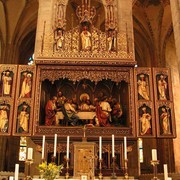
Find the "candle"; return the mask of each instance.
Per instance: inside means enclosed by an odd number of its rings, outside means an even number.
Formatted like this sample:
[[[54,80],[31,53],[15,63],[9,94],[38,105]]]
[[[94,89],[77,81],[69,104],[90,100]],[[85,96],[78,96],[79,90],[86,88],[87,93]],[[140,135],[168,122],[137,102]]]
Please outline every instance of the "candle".
[[[168,180],[168,171],[167,164],[164,164],[164,180]]]
[[[128,138],[124,137],[124,159],[127,159],[127,139]]]
[[[13,176],[9,176],[9,180],[14,180],[14,177]]]
[[[66,154],[68,160],[69,158],[69,136],[67,136],[67,156]]]
[[[57,143],[57,134],[55,134],[54,137],[54,157],[56,157],[56,153]]]
[[[172,178],[170,177],[168,177],[167,180],[172,180]]]
[[[99,159],[102,159],[102,137],[100,135],[99,140]]]
[[[157,150],[156,149],[152,149],[152,159],[153,161],[157,161]]]
[[[18,180],[19,172],[19,164],[15,164],[15,180]]]
[[[33,148],[28,148],[28,152],[27,157],[28,160],[32,160],[33,158]]]
[[[114,135],[112,135],[112,157],[114,157]]]
[[[45,145],[45,135],[43,135],[42,146],[42,159],[44,159],[44,155]]]

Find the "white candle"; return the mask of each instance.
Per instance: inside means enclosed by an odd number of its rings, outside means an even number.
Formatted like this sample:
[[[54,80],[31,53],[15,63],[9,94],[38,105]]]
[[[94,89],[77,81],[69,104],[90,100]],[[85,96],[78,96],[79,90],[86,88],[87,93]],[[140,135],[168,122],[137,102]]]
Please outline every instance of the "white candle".
[[[33,158],[33,148],[28,148],[28,152],[27,157],[28,160],[32,160]]]
[[[124,159],[127,159],[127,139],[128,138],[124,137]]]
[[[168,177],[167,180],[172,180],[172,178],[170,177]]]
[[[14,177],[13,176],[9,176],[9,180],[14,180]]]
[[[114,157],[114,135],[112,135],[112,157]]]
[[[57,134],[55,134],[54,137],[54,157],[56,157],[56,153],[57,143]]]
[[[44,159],[44,155],[45,147],[45,135],[43,135],[42,146],[42,159]]]
[[[153,161],[157,161],[157,150],[156,149],[152,149],[152,159]]]
[[[99,140],[99,159],[102,159],[102,137],[100,135]]]
[[[19,172],[19,164],[15,164],[15,180],[18,180]]]
[[[68,160],[69,158],[69,136],[67,136],[67,156],[66,154]]]
[[[168,180],[168,171],[167,164],[164,164],[164,180]]]

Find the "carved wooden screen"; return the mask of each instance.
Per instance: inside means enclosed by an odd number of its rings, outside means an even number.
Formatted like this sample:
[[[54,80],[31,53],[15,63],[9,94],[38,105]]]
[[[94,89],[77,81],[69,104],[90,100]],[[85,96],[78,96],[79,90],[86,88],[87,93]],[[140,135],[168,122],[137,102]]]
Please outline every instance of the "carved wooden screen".
[[[17,67],[17,65],[0,65],[0,135],[10,135],[11,133],[12,124],[13,118],[12,119],[13,114],[14,104],[14,100],[16,85]]]
[[[122,136],[135,136],[135,130],[134,107],[133,74],[133,68],[100,67],[58,66],[38,66],[37,74],[36,89],[35,107],[34,120],[33,127],[34,125],[34,135],[40,135],[44,134],[48,135],[52,135],[56,133],[64,137],[70,134],[76,137],[83,137],[83,128],[84,124],[87,128],[86,131],[86,135],[90,137],[96,137],[99,135],[108,136],[108,137],[114,134],[119,137]],[[101,96],[105,96],[112,100],[116,101],[117,105],[122,110],[122,114],[119,114],[120,118],[115,120],[113,116],[111,120],[110,117],[107,124],[102,124],[98,125],[96,121],[96,116],[95,109],[90,112],[84,113],[82,109],[77,114],[80,120],[83,119],[80,124],[74,124],[71,122],[66,122],[66,114],[64,114],[62,108],[57,114],[59,119],[57,123],[56,119],[53,124],[49,124],[48,120],[48,115],[47,111],[48,105],[54,96],[57,96],[57,91],[61,91],[63,95],[67,99],[75,100],[78,107],[80,110],[80,102],[82,101],[82,97],[86,96],[90,102],[95,102],[95,99],[101,98]],[[113,109],[110,111],[113,112]]]
[[[154,99],[153,92],[152,79],[151,68],[135,68],[135,79],[134,83],[136,88],[135,87],[136,106],[136,117],[137,135],[140,137],[154,137],[155,135],[155,127],[154,108]]]
[[[157,130],[157,136],[163,138],[176,137],[176,128],[175,124],[174,107],[172,89],[170,69],[166,68],[153,68],[154,91],[155,99],[156,120]]]
[[[36,66],[21,65],[19,66],[18,67],[18,71],[17,84],[15,102],[14,115],[13,130],[13,134],[18,136],[28,136],[32,135],[32,126],[33,116],[34,102],[35,92],[34,94],[35,88],[36,70]]]

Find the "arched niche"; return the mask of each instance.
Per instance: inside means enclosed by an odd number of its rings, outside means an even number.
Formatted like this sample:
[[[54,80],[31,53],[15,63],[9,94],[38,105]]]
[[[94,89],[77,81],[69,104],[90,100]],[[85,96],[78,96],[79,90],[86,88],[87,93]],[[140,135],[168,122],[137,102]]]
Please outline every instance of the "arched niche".
[[[70,0],[67,2],[66,11],[66,18],[67,22],[66,25],[66,29],[67,31],[73,28],[74,27],[78,26],[80,24],[79,20],[77,16],[77,10],[78,6],[82,6],[82,0]],[[92,22],[95,27],[103,31],[105,31],[105,10],[104,6],[103,1],[99,0],[94,0],[90,1],[87,1],[88,3],[90,2],[90,8],[94,7],[96,10],[96,14]]]

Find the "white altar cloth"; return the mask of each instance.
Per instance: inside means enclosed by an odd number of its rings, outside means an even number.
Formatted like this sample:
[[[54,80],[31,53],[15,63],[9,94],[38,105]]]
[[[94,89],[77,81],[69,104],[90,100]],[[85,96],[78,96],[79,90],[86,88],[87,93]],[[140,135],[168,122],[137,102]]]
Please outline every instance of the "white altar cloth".
[[[76,115],[80,118],[78,119],[85,120],[89,120],[94,119],[94,118],[96,115],[96,113],[92,111],[79,111],[79,113],[78,111]],[[60,111],[59,110],[56,114],[56,119],[63,120],[64,118],[64,116],[62,112]]]

